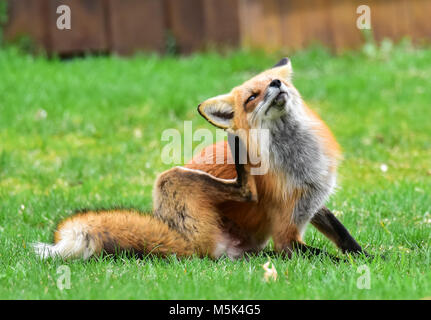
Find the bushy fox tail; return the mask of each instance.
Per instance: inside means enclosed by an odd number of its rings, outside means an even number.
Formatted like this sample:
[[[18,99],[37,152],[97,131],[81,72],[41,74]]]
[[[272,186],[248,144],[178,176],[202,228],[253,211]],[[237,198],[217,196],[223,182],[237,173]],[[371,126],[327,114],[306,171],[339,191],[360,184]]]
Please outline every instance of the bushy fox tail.
[[[151,254],[162,256],[173,254],[180,256],[189,256],[193,254],[193,247],[185,238],[162,221],[152,216],[144,215],[131,211],[114,210],[110,211],[92,211],[76,214],[62,221],[57,227],[54,244],[36,243],[34,247],[37,254],[43,258],[52,257],[60,257],[64,259],[87,259],[102,252],[111,253],[117,253],[121,251],[130,251],[141,255]]]

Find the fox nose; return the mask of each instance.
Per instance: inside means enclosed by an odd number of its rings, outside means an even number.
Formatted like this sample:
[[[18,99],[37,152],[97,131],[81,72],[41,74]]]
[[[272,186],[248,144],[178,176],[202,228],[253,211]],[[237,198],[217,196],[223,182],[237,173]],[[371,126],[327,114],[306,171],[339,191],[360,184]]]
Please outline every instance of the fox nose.
[[[277,79],[273,80],[272,80],[269,86],[272,87],[280,88],[281,86],[281,81]]]

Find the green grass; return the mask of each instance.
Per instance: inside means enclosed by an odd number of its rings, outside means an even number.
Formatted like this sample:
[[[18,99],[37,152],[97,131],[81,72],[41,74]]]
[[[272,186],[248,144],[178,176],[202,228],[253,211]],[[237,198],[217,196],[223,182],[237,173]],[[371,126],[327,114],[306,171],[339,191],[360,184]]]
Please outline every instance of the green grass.
[[[152,184],[157,174],[170,167],[160,160],[162,130],[169,128],[183,129],[183,120],[192,120],[194,129],[211,127],[196,112],[197,105],[206,98],[222,93],[276,62],[281,55],[242,51],[226,54],[204,53],[182,58],[174,57],[138,56],[128,59],[113,57],[92,57],[67,61],[28,56],[13,49],[0,49],[0,299],[273,299],[384,299],[421,298],[431,296],[431,50],[402,46],[377,48],[370,46],[361,52],[334,56],[321,49],[315,48],[291,56],[295,73],[295,84],[305,99],[330,126],[343,148],[345,158],[339,169],[339,189],[328,204],[362,245],[375,255],[386,254],[386,260],[357,258],[337,264],[327,259],[295,257],[290,260],[272,259],[279,276],[276,282],[264,282],[262,265],[269,259],[264,255],[236,261],[203,259],[177,260],[146,259],[138,260],[128,257],[95,259],[87,262],[40,261],[28,247],[32,241],[51,241],[56,223],[77,209],[85,207],[131,207],[144,211],[150,211]],[[309,226],[305,238],[307,243],[341,256],[329,241]],[[62,291],[57,286],[57,267],[67,265],[71,271],[71,289]],[[358,267],[365,264],[370,268],[371,289],[357,289]],[[383,163],[389,168],[385,173],[380,169]]]

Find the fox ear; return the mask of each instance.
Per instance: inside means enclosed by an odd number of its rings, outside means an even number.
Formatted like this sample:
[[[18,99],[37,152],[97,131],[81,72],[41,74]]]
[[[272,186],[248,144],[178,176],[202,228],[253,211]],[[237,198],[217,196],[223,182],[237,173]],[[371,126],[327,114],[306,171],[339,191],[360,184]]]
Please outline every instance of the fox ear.
[[[290,63],[290,59],[286,57],[285,57],[281,59],[278,63],[273,66],[273,68],[274,68],[286,65]]]
[[[290,82],[292,79],[293,71],[291,62],[289,58],[285,57],[286,58],[281,59],[278,63],[273,66],[272,71],[272,72],[276,72],[277,75],[286,80]]]
[[[198,106],[198,112],[208,121],[215,126],[223,129],[227,129],[233,126],[234,111],[233,104],[233,97],[229,94],[225,94],[227,95],[222,95],[211,98],[205,101]]]

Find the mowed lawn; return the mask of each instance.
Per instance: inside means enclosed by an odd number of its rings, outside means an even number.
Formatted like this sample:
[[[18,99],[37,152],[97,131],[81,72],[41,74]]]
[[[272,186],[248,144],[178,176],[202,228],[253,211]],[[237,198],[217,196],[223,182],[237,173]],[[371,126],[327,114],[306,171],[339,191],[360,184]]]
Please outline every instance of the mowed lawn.
[[[378,299],[427,298],[431,293],[431,49],[413,49],[407,45],[393,47],[386,45],[381,48],[370,46],[363,51],[335,56],[322,49],[315,48],[294,54],[291,58],[295,72],[294,83],[310,106],[327,122],[343,148],[344,160],[339,169],[339,188],[327,204],[355,237],[377,259],[353,258],[336,264],[327,258],[294,256],[291,260],[270,258],[278,273],[277,281],[265,282],[263,264],[270,259],[266,254],[236,261],[201,259],[135,259],[127,256],[67,262],[56,259],[41,261],[32,252],[30,244],[36,241],[51,241],[57,223],[77,209],[123,207],[149,212],[152,206],[151,191],[156,175],[170,167],[161,161],[161,151],[167,142],[161,140],[163,129],[174,128],[183,131],[184,121],[192,121],[194,129],[212,127],[197,114],[196,106],[207,98],[222,93],[277,62],[283,55],[243,51],[222,55],[207,53],[184,57],[141,55],[128,59],[113,57],[90,57],[65,61],[28,56],[13,49],[0,49],[0,298],[5,299]],[[307,243],[341,256],[332,243],[310,226],[304,236]],[[60,290],[65,268],[70,268],[70,289]],[[367,269],[370,277],[369,290],[363,286]]]

